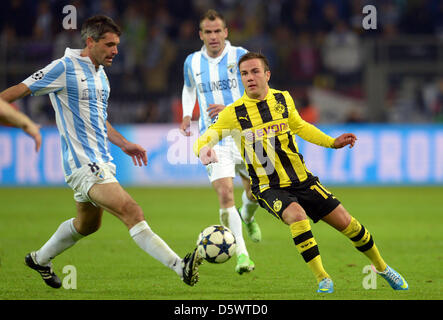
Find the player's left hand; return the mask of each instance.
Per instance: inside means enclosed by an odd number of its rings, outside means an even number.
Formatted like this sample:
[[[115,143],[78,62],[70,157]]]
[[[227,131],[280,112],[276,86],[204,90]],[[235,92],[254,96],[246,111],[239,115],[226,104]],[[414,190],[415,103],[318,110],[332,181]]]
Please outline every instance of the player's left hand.
[[[357,139],[357,138],[354,134],[350,133],[345,133],[336,138],[334,142],[334,148],[341,148],[347,145],[349,145],[349,148],[352,148],[354,146]]]
[[[225,107],[224,105],[218,104],[209,104],[209,108],[208,106],[207,110],[209,113],[210,118],[213,119],[216,115],[217,117],[218,113],[222,111]]]
[[[147,163],[147,153],[145,149],[139,145],[129,142],[123,147],[122,146],[122,151],[124,152],[131,157],[135,166],[143,166],[143,163],[146,167]]]
[[[203,165],[209,165],[207,164],[218,162],[218,159],[215,150],[207,146],[203,146],[205,147],[202,147],[199,153],[199,158]]]

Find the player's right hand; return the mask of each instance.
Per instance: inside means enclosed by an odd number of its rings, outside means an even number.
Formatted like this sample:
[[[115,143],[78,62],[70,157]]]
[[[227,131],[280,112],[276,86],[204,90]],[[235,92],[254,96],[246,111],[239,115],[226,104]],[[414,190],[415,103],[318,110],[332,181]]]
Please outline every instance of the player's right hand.
[[[218,104],[209,104],[207,110],[211,119],[214,119],[225,107],[224,105]]]
[[[184,136],[188,136],[192,135],[192,132],[190,130],[191,117],[187,116],[185,117],[184,117],[181,124],[179,128],[179,130]]]
[[[199,153],[199,158],[203,165],[209,165],[207,164],[218,162],[218,159],[214,149],[211,148],[207,146],[203,146],[205,147],[202,147]]]

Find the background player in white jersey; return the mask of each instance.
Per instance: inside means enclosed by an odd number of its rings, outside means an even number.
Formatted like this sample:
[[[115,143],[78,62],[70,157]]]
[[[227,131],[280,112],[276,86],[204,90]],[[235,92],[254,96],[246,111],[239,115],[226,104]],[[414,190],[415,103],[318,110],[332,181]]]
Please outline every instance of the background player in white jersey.
[[[41,145],[41,141],[40,126],[32,121],[28,116],[21,112],[15,109],[10,105],[2,99],[0,97],[0,123],[4,125],[8,125],[20,128],[30,136],[34,140],[35,144],[35,149],[38,153]]]
[[[227,40],[228,32],[223,16],[214,10],[209,10],[201,17],[199,35],[204,44],[200,50],[189,55],[186,59],[184,65],[184,84],[182,96],[183,116],[180,131],[186,136],[190,136],[190,126],[192,114],[197,96],[200,110],[199,129],[200,134],[203,134],[216,118],[217,114],[225,107],[241,97],[244,91],[237,65],[239,58],[248,51],[241,47],[232,46]],[[249,178],[246,168],[238,150],[232,138],[229,137],[215,147],[220,162],[206,166],[210,181],[218,196],[220,208],[220,221],[232,230],[236,238],[237,243],[236,250],[237,258],[236,273],[251,272],[255,266],[248,253],[242,233],[242,219],[251,239],[255,242],[261,241],[261,231],[253,216],[258,205],[251,192]],[[237,174],[241,177],[245,191],[242,196],[243,203],[240,210],[241,218],[235,206],[233,178]]]
[[[101,224],[103,210],[113,214],[125,224],[132,238],[143,250],[178,274],[186,284],[193,286],[198,279],[198,267],[202,260],[196,250],[181,259],[162,239],[151,230],[146,221],[142,209],[122,187],[115,178],[115,169],[108,147],[108,140],[119,147],[133,159],[134,165],[147,165],[146,150],[139,145],[128,141],[111,126],[107,119],[107,103],[110,91],[109,83],[103,68],[111,66],[113,59],[118,52],[117,47],[120,41],[120,29],[108,16],[95,16],[90,18],[83,24],[81,33],[85,46],[82,50],[66,49],[65,56],[54,61],[19,84],[0,93],[1,97],[10,102],[30,94],[36,95],[49,94],[56,116],[56,122],[61,137],[62,153],[62,165],[68,185],[73,189],[77,210],[77,216],[62,223],[50,239],[38,250],[26,255],[25,262],[30,268],[38,271],[47,285],[58,289],[62,283],[52,269],[52,259],[75,244],[80,239],[98,230]]]

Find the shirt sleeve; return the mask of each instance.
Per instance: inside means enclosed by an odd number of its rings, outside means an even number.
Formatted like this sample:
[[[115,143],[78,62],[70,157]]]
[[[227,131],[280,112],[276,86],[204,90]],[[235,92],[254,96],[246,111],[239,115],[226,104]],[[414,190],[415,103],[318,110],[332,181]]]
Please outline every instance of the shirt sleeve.
[[[189,116],[192,117],[193,110],[195,106],[196,96],[196,87],[192,77],[191,66],[191,56],[188,56],[184,64],[184,84],[182,92],[182,109],[183,117]]]
[[[296,109],[294,102],[292,98],[288,92],[284,92],[285,97],[288,104],[288,114],[289,126],[292,131],[303,139],[311,143],[324,147],[333,148],[334,143],[335,139],[326,134],[319,129],[313,125],[303,120]]]
[[[54,92],[61,90],[65,87],[66,82],[65,65],[61,60],[55,60],[48,65],[42,69],[36,72],[30,76],[22,82],[30,89],[32,95],[36,96],[48,94]]]
[[[235,120],[233,116],[233,107],[228,106],[218,114],[214,120],[212,125],[208,127],[204,134],[198,138],[194,144],[193,148],[194,154],[198,157],[200,150],[205,146],[213,147],[215,145],[221,140],[226,137],[229,136],[237,137],[236,133],[240,133],[236,129],[236,124]]]

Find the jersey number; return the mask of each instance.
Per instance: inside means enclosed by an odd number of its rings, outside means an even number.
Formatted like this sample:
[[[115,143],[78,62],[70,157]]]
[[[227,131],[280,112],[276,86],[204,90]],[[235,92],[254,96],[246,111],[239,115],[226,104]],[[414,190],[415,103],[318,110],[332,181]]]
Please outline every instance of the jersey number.
[[[89,163],[88,166],[89,166],[92,173],[94,173],[100,169],[98,165],[94,162],[93,163]]]

